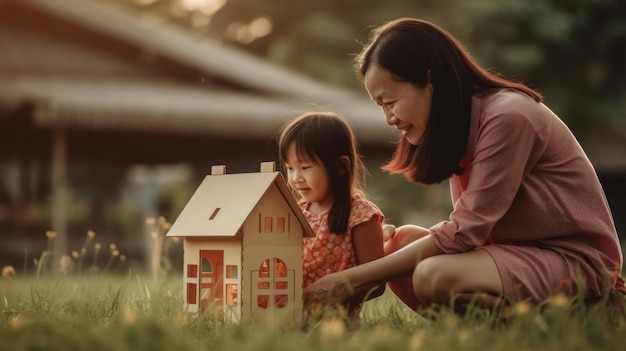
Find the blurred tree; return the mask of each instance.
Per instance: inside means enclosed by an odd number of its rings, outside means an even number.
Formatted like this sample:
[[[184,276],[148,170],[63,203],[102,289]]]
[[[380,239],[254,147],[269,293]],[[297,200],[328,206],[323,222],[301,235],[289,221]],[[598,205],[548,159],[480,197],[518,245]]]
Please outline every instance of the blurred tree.
[[[366,40],[370,27],[400,16],[418,17],[433,21],[457,36],[484,67],[491,67],[508,78],[524,82],[544,92],[549,105],[578,133],[590,124],[612,119],[626,119],[626,1],[618,0],[475,0],[471,1],[457,0],[400,0],[390,3],[365,0],[167,0],[106,0],[129,6],[148,14],[169,20],[200,35],[226,42],[277,63],[333,84],[363,91],[351,68],[353,55],[359,51],[361,42]]]
[[[488,0],[476,0],[471,2],[456,1],[453,20],[446,27],[472,50],[472,54],[486,67],[495,67],[507,77],[520,80],[542,91],[546,97],[548,105],[558,113],[576,133],[590,125],[604,119],[626,118],[626,2],[615,0],[581,0],[575,1],[553,0],[529,0],[525,1],[503,0],[496,2]]]
[[[284,66],[332,84],[365,92],[352,69],[352,57],[360,50],[360,42],[367,40],[369,29],[391,19],[404,16],[430,20],[449,31],[458,38],[483,67],[493,67],[494,71],[510,79],[521,81],[543,92],[547,103],[580,137],[587,127],[618,119],[626,120],[626,1],[622,0],[410,0],[397,0],[392,3],[366,0],[107,0],[132,7],[147,14],[169,20],[199,35],[225,42]],[[407,187],[401,177],[385,177],[385,181],[372,188],[395,196],[383,210],[398,222],[403,222],[402,208],[422,208],[432,206],[432,202],[449,203],[440,199],[426,203],[421,187]],[[378,171],[373,171],[374,183],[379,178]]]

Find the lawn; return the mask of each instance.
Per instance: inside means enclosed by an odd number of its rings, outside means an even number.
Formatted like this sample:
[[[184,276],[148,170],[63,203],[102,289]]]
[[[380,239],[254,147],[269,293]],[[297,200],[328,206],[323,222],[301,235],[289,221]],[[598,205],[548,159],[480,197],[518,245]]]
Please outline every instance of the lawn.
[[[626,325],[610,321],[611,308],[602,302],[591,309],[558,295],[540,307],[519,303],[498,314],[474,308],[459,317],[446,310],[434,312],[426,319],[407,309],[389,292],[365,304],[357,327],[347,327],[340,315],[333,314],[304,328],[299,325],[234,325],[207,315],[190,314],[183,311],[182,278],[174,275],[158,281],[151,277],[131,273],[112,275],[101,274],[24,276],[0,279],[0,350],[134,350],[176,350],[273,350],[343,350],[482,350],[624,350],[626,346]]]

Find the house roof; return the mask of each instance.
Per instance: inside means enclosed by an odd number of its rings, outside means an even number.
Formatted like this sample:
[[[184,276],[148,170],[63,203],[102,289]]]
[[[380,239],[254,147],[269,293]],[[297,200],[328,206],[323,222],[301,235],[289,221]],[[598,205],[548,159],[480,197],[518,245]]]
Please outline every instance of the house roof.
[[[280,67],[263,59],[210,39],[198,37],[183,29],[167,23],[160,19],[130,12],[112,4],[100,1],[88,0],[4,0],[8,1],[16,1],[36,8],[62,20],[76,23],[105,35],[119,39],[144,49],[147,53],[165,56],[183,64],[199,68],[204,71],[258,90],[293,96],[332,96],[336,94],[347,94],[345,90],[327,85],[308,77]]]
[[[180,237],[235,236],[251,213],[254,208],[274,183],[277,187],[299,222],[303,226],[303,236],[314,236],[313,232],[289,190],[280,172],[258,172],[221,175],[212,175],[206,176],[167,233],[167,237]],[[208,220],[217,207],[220,213],[213,220]]]
[[[34,106],[35,125],[44,127],[95,128],[109,130],[134,130],[179,133],[228,134],[266,136],[275,133],[277,127],[300,112],[314,110],[330,110],[344,115],[351,123],[361,141],[387,143],[397,138],[390,128],[385,128],[381,112],[371,101],[353,91],[329,85],[271,63],[261,58],[210,39],[198,37],[176,26],[126,10],[112,4],[91,0],[2,0],[0,4],[13,4],[35,10],[63,23],[68,23],[136,48],[146,57],[161,57],[208,77],[207,83],[175,81],[164,76],[151,79],[141,75],[134,77],[122,74],[105,77],[98,76],[98,67],[90,71],[89,60],[104,60],[98,53],[88,55],[80,61],[82,69],[80,76],[61,74],[38,74],[29,67],[23,67],[25,61],[14,59],[12,64],[16,65],[10,74],[0,74],[0,107],[13,108],[26,104]],[[6,57],[22,57],[33,52],[25,53],[20,40],[0,40],[0,51],[5,46]],[[65,52],[66,47],[55,48],[47,37],[44,44],[51,53]],[[227,87],[209,82],[216,79],[233,86]],[[28,27],[30,38],[34,29]],[[137,69],[142,62],[136,61]],[[43,45],[40,39],[36,45]]]
[[[65,126],[70,128],[108,130],[128,130],[141,132],[158,131],[193,134],[250,135],[272,135],[282,123],[303,111],[330,109],[348,118],[359,138],[371,142],[387,142],[394,139],[391,132],[384,126],[380,115],[373,116],[368,105],[349,97],[327,98],[325,106],[303,97],[285,96],[266,96],[216,88],[143,80],[108,80],[46,79],[25,77],[13,80],[0,80],[0,105],[10,108],[16,108],[23,103],[34,104],[34,124],[41,127]]]

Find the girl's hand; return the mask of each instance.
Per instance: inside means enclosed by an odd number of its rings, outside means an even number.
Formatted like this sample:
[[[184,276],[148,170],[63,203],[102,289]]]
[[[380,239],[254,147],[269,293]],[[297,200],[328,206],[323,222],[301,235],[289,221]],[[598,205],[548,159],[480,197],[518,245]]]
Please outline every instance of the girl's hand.
[[[354,288],[344,272],[335,272],[324,276],[313,283],[304,290],[303,298],[304,306],[305,311],[316,311],[328,306],[344,305],[354,294]]]
[[[404,237],[419,237],[424,236],[424,231],[428,232],[428,230],[422,227],[415,225],[402,225],[402,226],[395,228],[395,234],[393,235],[396,235]]]
[[[428,229],[414,225],[404,225],[397,227],[390,225],[384,225],[383,230],[384,248],[385,256],[400,249],[408,245],[412,242],[427,235],[428,235]]]
[[[385,243],[392,239],[395,234],[396,228],[394,225],[390,224],[385,224],[382,226],[383,230],[383,243]]]

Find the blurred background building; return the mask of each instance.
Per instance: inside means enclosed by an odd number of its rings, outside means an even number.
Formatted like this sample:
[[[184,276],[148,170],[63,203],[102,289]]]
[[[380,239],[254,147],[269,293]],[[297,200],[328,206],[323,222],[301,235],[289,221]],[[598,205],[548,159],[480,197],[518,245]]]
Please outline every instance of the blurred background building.
[[[596,167],[612,207],[619,234],[626,230],[626,31],[626,5],[617,1],[565,3],[557,1],[462,1],[402,1],[392,4],[326,0],[277,3],[269,0],[0,0],[0,264],[24,265],[46,249],[45,231],[56,231],[55,255],[79,250],[88,230],[94,230],[101,245],[115,244],[138,266],[147,262],[152,243],[145,218],[162,216],[173,221],[212,165],[226,164],[229,172],[256,172],[261,161],[277,160],[276,133],[282,124],[305,110],[333,110],[345,116],[354,127],[371,174],[369,190],[391,222],[429,225],[446,218],[450,206],[446,184],[429,188],[407,187],[403,179],[380,174],[378,168],[391,154],[395,133],[385,126],[381,111],[368,99],[351,68],[351,59],[372,26],[399,16],[421,17],[437,22],[461,39],[482,64],[499,68],[507,76],[522,80],[545,92],[547,104],[571,126]]]

